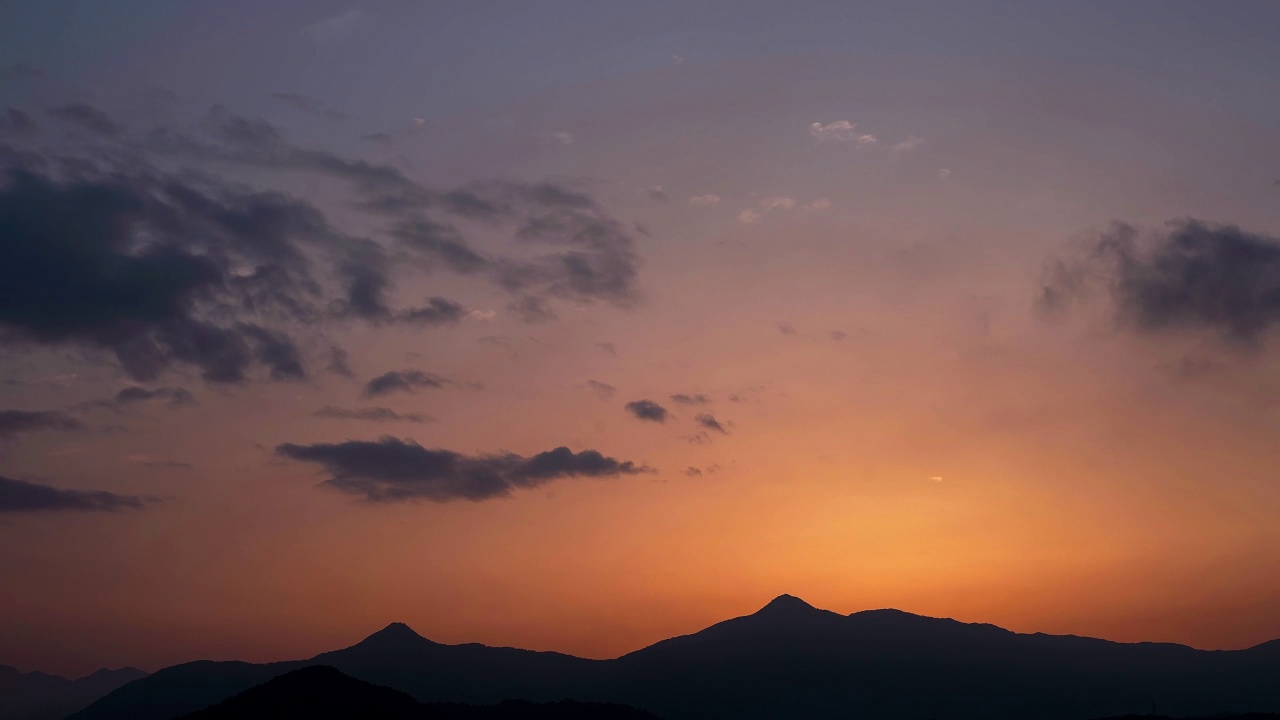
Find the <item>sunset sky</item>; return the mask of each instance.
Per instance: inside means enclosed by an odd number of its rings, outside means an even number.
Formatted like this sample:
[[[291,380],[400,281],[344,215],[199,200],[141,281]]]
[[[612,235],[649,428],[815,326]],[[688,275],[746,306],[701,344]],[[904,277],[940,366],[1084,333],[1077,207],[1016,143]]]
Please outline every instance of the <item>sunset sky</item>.
[[[78,676],[107,665],[157,669],[193,659],[291,660],[349,644],[395,620],[438,642],[480,642],[607,658],[756,609],[781,592],[842,613],[885,607],[1014,629],[1241,649],[1280,635],[1280,49],[1280,5],[1273,2],[699,2],[311,0],[21,0],[0,5],[0,665]]]

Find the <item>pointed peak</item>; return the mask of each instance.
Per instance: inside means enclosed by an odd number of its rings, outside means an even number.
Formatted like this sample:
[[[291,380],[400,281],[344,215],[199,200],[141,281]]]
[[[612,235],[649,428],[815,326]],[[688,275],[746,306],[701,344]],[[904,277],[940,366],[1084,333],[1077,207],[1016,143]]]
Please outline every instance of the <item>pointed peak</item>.
[[[393,622],[381,630],[369,636],[366,640],[375,639],[399,640],[406,639],[414,639],[419,640],[424,639],[405,623],[399,622]]]
[[[782,594],[775,598],[762,608],[758,613],[768,613],[772,614],[784,612],[791,613],[813,611],[817,609],[800,598],[787,594]]]

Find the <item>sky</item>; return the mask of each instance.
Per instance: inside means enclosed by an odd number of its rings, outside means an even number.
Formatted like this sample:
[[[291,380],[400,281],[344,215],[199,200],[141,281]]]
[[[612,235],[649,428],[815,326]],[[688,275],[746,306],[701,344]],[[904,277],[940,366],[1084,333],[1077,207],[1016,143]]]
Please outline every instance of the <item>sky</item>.
[[[608,658],[754,610],[782,592],[843,613],[886,607],[1015,629],[1239,649],[1280,637],[1280,346],[1280,91],[1280,6],[1267,2],[539,2],[18,0],[0,6],[0,630],[0,664],[72,676],[127,664],[150,670],[195,659],[290,660],[347,645],[395,620],[438,642],[479,642]]]

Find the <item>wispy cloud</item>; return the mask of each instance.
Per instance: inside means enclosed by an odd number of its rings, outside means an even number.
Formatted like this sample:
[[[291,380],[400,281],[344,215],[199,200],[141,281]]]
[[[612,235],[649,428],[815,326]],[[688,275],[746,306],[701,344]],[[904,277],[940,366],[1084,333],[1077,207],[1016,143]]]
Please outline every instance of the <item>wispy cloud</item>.
[[[926,142],[921,138],[912,136],[892,146],[892,150],[903,152],[910,151],[918,148]]]
[[[423,413],[402,413],[383,407],[343,408],[334,406],[325,406],[313,413],[317,417],[342,420],[355,420],[373,422],[393,422],[426,423],[434,421],[434,418]]]
[[[847,142],[856,138],[856,124],[846,120],[840,120],[825,124],[817,122],[813,123],[809,126],[809,132],[811,136],[820,141],[832,140],[842,142]]]
[[[336,42],[346,39],[355,29],[359,24],[362,17],[361,9],[353,8],[335,15],[324,17],[301,28],[299,32],[315,42]]]
[[[689,205],[696,207],[708,207],[719,203],[721,199],[720,195],[712,194],[706,194],[689,197]]]
[[[587,385],[597,396],[603,400],[607,400],[612,398],[616,392],[616,388],[610,384],[598,381],[592,379],[587,381]]]

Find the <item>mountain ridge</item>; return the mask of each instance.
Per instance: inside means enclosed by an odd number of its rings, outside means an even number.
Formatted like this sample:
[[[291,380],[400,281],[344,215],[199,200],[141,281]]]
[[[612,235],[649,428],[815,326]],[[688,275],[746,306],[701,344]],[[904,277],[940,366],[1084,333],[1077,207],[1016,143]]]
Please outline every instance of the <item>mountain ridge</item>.
[[[779,596],[752,614],[724,620],[695,633],[669,638],[613,659],[594,660],[553,652],[430,641],[403,623],[392,623],[353,645],[302,660],[266,664],[190,663],[165,669],[115,691],[72,717],[76,720],[163,720],[207,706],[306,664],[328,664],[355,678],[400,690],[422,702],[496,703],[511,698],[543,703],[564,698],[631,705],[673,720],[729,715],[761,719],[780,715],[822,717],[861,712],[887,717],[1038,717],[1071,719],[1121,715],[1148,710],[1153,699],[1188,714],[1253,709],[1280,710],[1280,689],[1271,689],[1269,680],[1280,674],[1280,656],[1263,643],[1260,650],[1208,651],[1167,643],[1118,643],[1102,639],[1014,632],[989,624],[928,617],[891,609],[869,610],[844,615],[815,607],[792,595]]]

